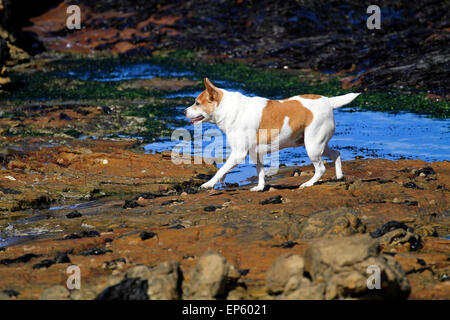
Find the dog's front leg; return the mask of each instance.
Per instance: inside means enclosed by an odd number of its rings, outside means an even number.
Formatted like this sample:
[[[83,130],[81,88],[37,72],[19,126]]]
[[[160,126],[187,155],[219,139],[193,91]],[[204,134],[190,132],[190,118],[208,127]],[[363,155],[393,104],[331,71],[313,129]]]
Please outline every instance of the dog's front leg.
[[[247,153],[236,152],[232,152],[229,157],[225,163],[216,173],[212,179],[205,183],[201,185],[201,188],[206,189],[213,188],[215,184],[221,180],[229,171],[244,160],[247,154]]]

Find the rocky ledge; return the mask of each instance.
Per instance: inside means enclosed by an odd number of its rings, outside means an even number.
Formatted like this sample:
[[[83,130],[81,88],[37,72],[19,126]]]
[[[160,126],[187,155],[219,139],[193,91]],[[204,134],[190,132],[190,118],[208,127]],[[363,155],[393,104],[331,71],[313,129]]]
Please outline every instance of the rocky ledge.
[[[108,140],[76,140],[71,147],[51,146],[4,157],[1,178],[1,235],[11,244],[0,249],[0,296],[9,299],[315,299],[361,299],[372,298],[449,299],[449,216],[448,193],[450,166],[448,162],[425,163],[419,160],[404,160],[362,159],[344,162],[345,181],[336,181],[330,168],[318,185],[301,190],[297,187],[313,173],[313,167],[283,168],[271,179],[265,192],[253,193],[246,186],[201,192],[197,187],[214,172],[214,168],[203,165],[187,165],[175,166],[165,154],[147,155],[132,150],[129,142]],[[71,265],[79,266],[81,273],[81,290],[66,290],[67,268]],[[369,266],[379,267],[381,290],[370,290],[367,286]]]

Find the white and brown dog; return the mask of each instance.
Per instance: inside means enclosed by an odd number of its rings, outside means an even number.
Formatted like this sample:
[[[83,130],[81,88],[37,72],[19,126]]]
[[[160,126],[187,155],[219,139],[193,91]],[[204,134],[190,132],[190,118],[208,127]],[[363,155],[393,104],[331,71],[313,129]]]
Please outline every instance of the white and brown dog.
[[[357,97],[360,93],[351,93],[344,95],[330,98],[322,96],[309,94],[297,96],[282,100],[271,100],[259,97],[248,97],[238,92],[232,92],[215,87],[206,77],[204,81],[206,89],[196,99],[194,105],[185,109],[185,115],[194,124],[199,124],[205,121],[217,124],[220,129],[226,134],[227,140],[231,148],[231,153],[225,164],[220,168],[211,180],[203,184],[201,188],[213,188],[216,183],[223,180],[226,174],[234,167],[243,161],[249,153],[255,163],[258,176],[258,185],[249,190],[254,191],[262,191],[265,186],[264,166],[262,160],[265,154],[287,147],[305,146],[307,153],[315,168],[315,174],[310,180],[302,184],[300,188],[311,186],[321,178],[325,171],[325,167],[322,161],[322,155],[335,161],[336,179],[343,178],[340,153],[329,148],[328,143],[335,131],[335,126],[333,110],[349,103]]]

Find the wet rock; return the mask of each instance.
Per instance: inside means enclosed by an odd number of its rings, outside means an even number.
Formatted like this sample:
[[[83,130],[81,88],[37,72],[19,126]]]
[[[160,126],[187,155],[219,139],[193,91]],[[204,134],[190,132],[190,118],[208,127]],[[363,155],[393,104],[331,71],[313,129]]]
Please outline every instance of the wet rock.
[[[82,217],[82,214],[79,212],[75,210],[76,211],[73,211],[67,214],[66,217],[69,219],[77,218]]]
[[[64,237],[62,240],[68,240],[79,239],[89,237],[99,237],[100,235],[100,233],[99,232],[95,230],[91,230],[87,231],[88,230],[83,230],[82,232],[70,234]]]
[[[55,263],[55,261],[50,259],[46,259],[32,266],[34,267],[31,268],[36,269],[47,268],[49,267]]]
[[[150,239],[158,235],[154,232],[148,231],[150,232],[146,231],[142,231],[140,234],[140,236],[141,240],[145,240]]]
[[[298,242],[291,241],[287,241],[283,243],[278,245],[273,245],[272,247],[289,248],[293,248],[296,244],[297,246]]]
[[[181,225],[182,224],[178,224],[170,227],[167,228],[170,229],[185,229],[185,226]]]
[[[403,299],[407,298],[410,292],[410,286],[405,274],[399,264],[391,256],[380,255],[380,248],[377,242],[368,235],[354,235],[349,237],[320,240],[311,244],[307,250],[305,256],[305,270],[310,276],[313,283],[321,283],[325,285],[324,298],[329,299],[351,298],[366,299],[380,299],[384,298],[395,299]],[[371,267],[380,269],[381,290],[368,288],[367,282],[370,275],[367,270]]]
[[[422,189],[423,191],[423,188],[418,187],[417,184],[411,181],[410,182],[404,183],[403,186],[407,188],[414,189],[420,189],[418,190]]]
[[[35,269],[48,268],[52,265],[58,263],[71,263],[71,261],[66,252],[62,252],[64,253],[57,253],[54,259],[47,259],[43,260],[36,264],[31,268]]]
[[[133,200],[125,200],[125,202],[123,206],[124,209],[131,208],[135,208],[140,206],[139,204],[136,200],[132,199]]]
[[[59,114],[59,119],[62,120],[70,121],[73,119],[69,117],[66,113],[62,112]]]
[[[15,263],[26,263],[30,261],[31,259],[42,256],[40,255],[33,254],[31,253],[32,254],[27,254],[20,256],[16,258],[10,259],[4,259],[0,260],[0,264],[7,265]]]
[[[225,298],[235,282],[239,279],[240,275],[236,268],[233,267],[228,264],[225,258],[218,253],[213,251],[209,251],[200,257],[198,262],[191,272],[189,280],[184,288],[183,293],[184,299],[206,299]]]
[[[71,263],[71,261],[67,253],[63,252],[64,253],[59,253],[55,256],[54,261],[56,263]]]
[[[39,296],[39,300],[68,300],[70,296],[70,293],[64,286],[60,285],[56,285],[44,290]]]
[[[436,174],[436,173],[432,167],[428,166],[429,167],[425,167],[417,170],[412,171],[414,172],[416,176],[425,176],[432,175]]]
[[[339,209],[322,211],[311,215],[304,221],[296,225],[291,228],[291,233],[294,238],[311,239],[320,237],[343,236],[347,236],[358,233],[366,233],[366,225],[359,219],[355,210],[348,208],[337,208]]]
[[[280,195],[273,197],[267,199],[260,202],[260,204],[264,205],[271,204],[278,204],[282,203],[282,196]]]
[[[238,271],[241,276],[245,276],[249,273],[250,269],[239,269]]]
[[[221,209],[223,207],[221,206],[208,206],[204,208],[204,211],[209,212],[213,212],[217,210],[217,209]]]
[[[386,223],[376,230],[372,232],[370,232],[370,236],[373,238],[377,238],[382,236],[387,233],[396,229],[400,229],[407,230],[408,226],[403,223],[394,220]]]
[[[93,249],[89,249],[80,253],[80,255],[86,256],[91,255],[103,255],[109,252],[112,252],[112,250],[108,250],[101,248],[91,248]]]
[[[394,247],[400,245],[407,245],[410,251],[414,251],[418,250],[422,248],[421,237],[417,234],[408,230],[400,229],[396,229],[389,232],[377,239],[379,243],[384,246],[390,246]]]
[[[286,254],[274,260],[275,261],[267,272],[265,277],[267,290],[270,294],[279,294],[285,290],[285,287],[292,276],[297,276],[303,277],[304,267],[304,259],[298,255],[292,254]]]
[[[199,174],[194,177],[194,178],[202,180],[210,180],[213,176],[209,174]]]
[[[180,200],[174,199],[166,201],[165,201],[161,203],[161,206],[164,206],[176,203],[181,204],[182,204],[185,202]]]
[[[148,284],[147,280],[142,280],[138,278],[129,278],[122,280],[119,284],[111,286],[102,291],[94,300],[148,300],[148,296],[147,292],[148,288]]]
[[[0,293],[2,293],[9,297],[10,298],[17,298],[19,296],[19,292],[13,289],[5,289],[7,290],[2,290]]]

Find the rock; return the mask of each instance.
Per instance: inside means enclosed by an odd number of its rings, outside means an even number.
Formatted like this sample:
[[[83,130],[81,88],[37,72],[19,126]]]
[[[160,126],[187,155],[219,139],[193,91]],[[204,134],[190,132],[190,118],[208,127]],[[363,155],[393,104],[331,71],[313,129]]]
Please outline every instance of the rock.
[[[55,263],[55,261],[50,259],[46,259],[32,266],[34,267],[31,268],[36,269],[47,268],[49,267]]]
[[[208,251],[200,258],[197,264],[193,269],[190,276],[189,282],[186,286],[183,293],[185,299],[203,299],[226,298],[228,291],[230,291],[232,284],[235,283],[240,276],[239,272],[234,272],[233,268],[228,264],[225,258],[218,253],[213,251]]]
[[[153,269],[143,265],[135,267],[126,271],[125,278],[138,278],[142,280],[146,280],[148,284],[147,294],[150,300],[172,300],[179,299],[181,295],[181,287],[182,275],[179,264],[178,262],[165,262],[158,265]]]
[[[243,286],[237,286],[237,287],[229,292],[227,296],[227,300],[244,300],[247,296],[247,291],[245,287]]]
[[[218,209],[222,208],[222,206],[208,206],[204,208],[204,211],[208,212],[212,212],[217,210]]]
[[[181,282],[183,277],[181,272],[179,262],[164,262],[155,267],[152,271],[152,275],[148,281],[148,293],[150,300],[173,300],[181,298]]]
[[[19,296],[19,292],[13,289],[5,289],[7,290],[2,290],[1,294],[5,294],[11,298],[17,298]]]
[[[139,204],[136,200],[132,199],[130,200],[125,200],[125,202],[123,206],[124,209],[131,208],[135,208],[141,205],[139,205]]]
[[[400,229],[407,230],[408,228],[405,224],[394,220],[386,223],[382,226],[376,230],[372,232],[370,232],[370,236],[373,238],[377,238],[382,236],[387,233],[396,229]]]
[[[309,279],[303,276],[297,275],[292,276],[294,277],[289,278],[288,282],[287,282],[283,292],[279,297],[279,299],[284,300],[319,300],[323,299],[325,290],[325,283],[314,283]]]
[[[272,247],[289,248],[293,248],[296,244],[297,246],[298,242],[291,241],[287,241],[285,242],[284,242],[278,245],[272,245]]]
[[[79,212],[75,210],[76,211],[73,211],[67,214],[66,217],[69,219],[77,218],[82,217],[82,214]]]
[[[276,259],[272,265],[267,272],[265,277],[266,281],[266,286],[269,294],[278,294],[284,291],[286,285],[291,277],[298,276],[302,277],[304,269],[304,259],[298,255],[292,254],[285,254]]]
[[[68,300],[70,296],[70,293],[64,286],[60,285],[55,285],[45,290],[40,294],[39,299],[40,300]]]
[[[415,175],[418,176],[426,176],[436,174],[436,173],[432,167],[428,166],[414,171]]]
[[[410,250],[413,251],[420,249],[422,246],[421,240],[421,236],[413,231],[415,230],[409,227],[403,223],[396,221],[389,221],[375,231],[370,233],[371,238],[377,238],[380,245],[387,246],[394,246],[399,245],[408,244]]]
[[[94,248],[83,251],[79,254],[84,256],[95,255],[101,255],[105,254],[109,252],[112,252],[112,250],[106,250],[102,248]]]
[[[417,234],[409,231],[409,230],[400,229],[396,229],[390,232],[377,239],[380,245],[387,246],[392,246],[405,245],[409,246],[409,250],[414,251],[422,248],[421,237]]]
[[[64,240],[68,240],[79,239],[87,237],[99,237],[100,235],[101,234],[97,231],[93,230],[88,231],[84,230],[78,233],[76,233],[70,234],[61,239]]]
[[[109,287],[102,291],[94,300],[148,300],[148,296],[147,292],[148,286],[148,281],[137,278],[126,278],[118,284]]]
[[[321,237],[342,236],[347,236],[358,233],[366,233],[366,226],[359,218],[354,210],[347,208],[337,208],[339,209],[322,211],[311,215],[303,222],[297,225],[294,225],[291,229],[292,236],[295,238],[309,239]]]
[[[264,205],[271,204],[278,204],[282,203],[282,196],[280,195],[273,197],[267,199],[260,202],[260,204]]]
[[[127,270],[125,274],[125,278],[132,278],[149,279],[152,275],[151,269],[147,266],[143,265],[138,265],[140,266],[137,266]]]
[[[0,260],[0,264],[7,265],[14,263],[25,263],[29,262],[32,258],[40,257],[42,255],[38,255],[31,253],[30,254],[26,254],[12,259],[4,259]]]
[[[146,231],[142,231],[140,234],[140,236],[141,240],[145,240],[150,239],[158,235],[154,232],[148,231],[150,232]]]
[[[64,253],[60,253],[56,254],[54,261],[56,263],[71,263],[71,261],[67,253],[63,252]]]
[[[383,298],[396,299],[403,299],[407,298],[410,292],[410,286],[405,274],[401,267],[392,257],[381,255],[377,241],[371,239],[369,235],[354,235],[349,237],[320,240],[311,244],[307,250],[305,256],[305,270],[311,277],[314,284],[321,283],[325,285],[325,299],[357,298],[372,299],[379,299]],[[381,289],[369,289],[367,283],[371,273],[368,273],[369,268],[378,268],[380,272],[380,277]]]

